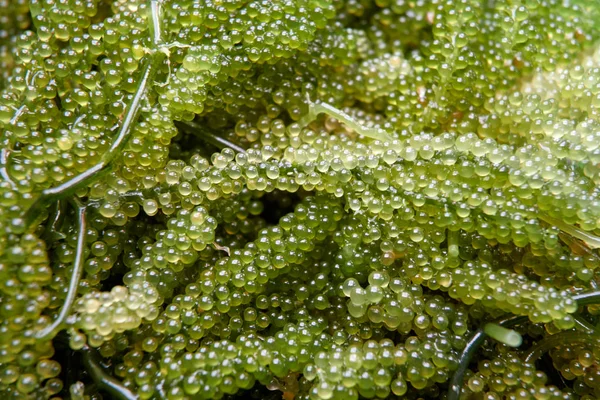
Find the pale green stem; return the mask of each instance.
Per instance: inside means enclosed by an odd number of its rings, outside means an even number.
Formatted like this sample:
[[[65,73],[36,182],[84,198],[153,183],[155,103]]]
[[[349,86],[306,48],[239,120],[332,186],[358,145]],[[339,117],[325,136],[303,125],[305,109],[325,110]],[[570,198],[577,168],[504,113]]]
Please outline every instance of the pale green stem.
[[[449,229],[448,234],[448,256],[454,258],[458,257],[459,255],[459,238],[458,240],[459,232],[457,231],[450,231]]]
[[[17,187],[15,183],[12,179],[8,173],[7,164],[8,166],[8,156],[10,152],[7,148],[4,148],[0,150],[0,175],[2,179],[9,183],[13,189]]]
[[[176,124],[177,126],[186,131],[195,133],[199,133],[199,137],[206,142],[220,149],[229,148],[239,153],[244,153],[247,151],[240,146],[229,141],[217,135],[200,125],[199,123],[191,121],[178,121]]]
[[[495,323],[487,323],[484,327],[484,333],[494,339],[511,347],[518,347],[522,344],[523,340],[522,336],[514,330],[505,328]]]
[[[142,67],[142,73],[135,92],[127,110],[121,126],[109,149],[103,155],[100,162],[78,175],[54,187],[43,190],[37,199],[25,214],[25,223],[29,227],[43,216],[43,212],[50,203],[73,194],[79,189],[89,184],[98,177],[99,172],[106,171],[113,159],[120,154],[132,133],[134,124],[139,116],[142,102],[153,76],[164,56],[162,52],[156,51],[148,55]],[[151,0],[150,4],[151,16],[149,20],[154,43],[161,41],[160,26],[156,25],[160,20],[159,12],[160,8],[156,0]]]
[[[140,398],[127,388],[120,382],[113,377],[107,374],[98,361],[98,355],[96,350],[86,345],[81,350],[83,357],[83,363],[86,370],[94,382],[102,389],[109,394],[111,399],[128,400],[136,400]]]
[[[533,363],[546,352],[560,345],[567,345],[569,346],[575,343],[585,343],[589,345],[600,346],[600,335],[593,333],[584,333],[573,331],[565,331],[545,338],[536,344],[524,357],[524,361],[528,363]]]
[[[84,253],[87,230],[86,211],[86,206],[75,200],[77,219],[77,228],[78,230],[75,257],[65,300],[57,317],[52,323],[35,334],[35,338],[40,341],[51,340],[62,327],[66,319],[70,313],[76,297],[83,270],[84,262]]]
[[[329,115],[344,123],[348,127],[355,131],[357,133],[366,137],[384,142],[391,142],[393,139],[385,130],[377,128],[368,128],[359,124],[348,114],[327,103],[317,103],[313,102],[308,99],[309,107],[309,112],[297,122],[301,126],[305,126],[316,119],[317,115],[324,113]]]
[[[594,332],[595,330],[594,326],[581,317],[576,317],[575,315],[574,320],[576,324],[576,328],[578,328],[581,330],[588,332]]]
[[[149,26],[154,46],[157,48],[162,44],[162,31],[160,23],[161,23],[160,17],[161,13],[160,6],[160,2],[157,0],[151,0],[150,5],[151,17],[150,15],[151,22],[150,26]]]
[[[566,233],[576,238],[581,240],[586,243],[589,247],[597,249],[600,248],[600,238],[585,231],[581,229],[568,224],[563,221],[543,214],[539,214],[538,218],[556,227]]]

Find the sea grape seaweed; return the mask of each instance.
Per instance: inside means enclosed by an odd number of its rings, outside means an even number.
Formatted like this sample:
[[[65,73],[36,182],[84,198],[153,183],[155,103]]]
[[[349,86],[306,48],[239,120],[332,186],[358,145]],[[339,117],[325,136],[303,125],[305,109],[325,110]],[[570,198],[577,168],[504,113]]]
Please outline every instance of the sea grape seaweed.
[[[600,399],[600,355],[598,336],[600,290],[600,2],[593,0],[0,0],[0,399],[278,399],[295,400],[364,399]]]

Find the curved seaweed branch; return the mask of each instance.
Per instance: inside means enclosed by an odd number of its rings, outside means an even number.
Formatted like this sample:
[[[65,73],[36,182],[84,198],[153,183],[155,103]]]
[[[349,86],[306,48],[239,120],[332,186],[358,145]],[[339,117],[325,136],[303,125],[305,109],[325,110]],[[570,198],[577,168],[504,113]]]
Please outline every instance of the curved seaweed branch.
[[[75,208],[76,208],[78,230],[75,257],[72,270],[66,297],[62,307],[57,317],[51,324],[37,332],[34,337],[38,340],[43,341],[52,339],[60,329],[68,316],[74,303],[77,293],[77,291],[83,270],[84,262],[84,251],[87,232],[86,205],[82,204],[78,200],[74,199]]]
[[[62,224],[64,220],[66,209],[64,200],[59,200],[53,204],[50,213],[43,236],[46,240],[50,241],[54,241],[65,238],[65,235],[60,231]]]
[[[379,128],[370,128],[362,126],[349,115],[343,111],[327,103],[321,102],[320,103],[312,102],[307,95],[307,102],[309,106],[309,112],[298,121],[299,126],[306,126],[315,119],[319,114],[323,113],[335,118],[357,133],[366,137],[384,142],[390,142],[394,139],[384,130]]]
[[[459,400],[461,389],[463,385],[464,376],[471,359],[487,337],[483,327],[476,331],[466,345],[458,361],[458,367],[451,379],[447,394],[447,400]],[[573,300],[577,302],[578,306],[600,303],[600,291],[592,291],[590,292],[580,293],[573,296]],[[495,322],[495,324],[508,328],[528,321],[528,317],[524,316],[512,316]],[[593,334],[587,333],[577,333],[588,338]]]
[[[7,165],[8,167],[8,158],[10,151],[6,148],[4,148],[0,150],[0,176],[4,181],[8,182],[13,189],[17,187],[17,186],[10,176],[8,172]]]
[[[240,153],[244,153],[247,151],[240,146],[225,139],[215,134],[202,126],[198,123],[193,121],[176,121],[175,125],[184,131],[191,133],[200,133],[199,137],[204,141],[216,147],[221,150],[226,147]]]
[[[596,249],[600,248],[600,238],[580,228],[570,225],[563,221],[540,213],[538,216],[538,218],[547,223],[554,226],[564,232],[584,242],[588,246],[592,248]]]
[[[450,381],[447,397],[448,400],[459,400],[460,393],[463,383],[463,379],[471,359],[487,337],[483,327],[478,329],[467,343],[458,361],[458,367]],[[495,322],[495,324],[499,325],[505,328],[511,327],[527,321],[529,317],[523,316],[512,316]]]
[[[542,340],[532,347],[528,353],[523,358],[526,363],[533,363],[547,351],[562,344],[570,343],[593,343],[600,346],[600,334],[594,333],[585,333],[573,331],[565,331],[547,337]]]
[[[106,373],[106,372],[99,362],[99,356],[96,350],[86,345],[81,350],[84,366],[86,370],[97,385],[106,392],[110,394],[110,398],[122,400],[137,400],[138,396],[132,392],[116,379]]]
[[[32,226],[43,214],[44,209],[53,202],[73,194],[79,189],[87,185],[97,178],[98,174],[107,170],[114,158],[121,152],[132,133],[134,124],[137,120],[141,110],[141,104],[152,79],[165,55],[162,51],[153,51],[148,53],[142,67],[142,72],[138,82],[136,90],[124,116],[123,122],[110,147],[103,155],[99,162],[85,171],[54,187],[43,190],[37,199],[25,213],[25,222],[27,227]],[[154,46],[159,46],[161,42],[161,29],[159,25],[160,19],[160,8],[157,0],[150,0],[150,11],[149,26]]]
[[[600,291],[590,291],[592,292],[587,292],[578,294],[573,296],[573,300],[575,300],[576,301],[578,306],[580,306],[592,304],[596,304],[600,303]]]

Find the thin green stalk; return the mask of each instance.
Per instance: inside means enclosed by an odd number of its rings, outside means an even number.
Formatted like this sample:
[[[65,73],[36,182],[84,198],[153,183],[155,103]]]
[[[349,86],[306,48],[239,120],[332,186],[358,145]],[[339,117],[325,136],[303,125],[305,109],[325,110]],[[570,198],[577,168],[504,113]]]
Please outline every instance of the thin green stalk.
[[[162,44],[162,30],[160,25],[161,21],[160,17],[161,13],[159,0],[150,0],[150,13],[151,11],[149,30],[150,30],[154,46],[157,48]]]
[[[123,202],[136,202],[141,206],[146,196],[142,191],[136,190],[132,190],[118,195],[118,201]],[[104,200],[100,199],[89,199],[88,202],[88,207],[96,209],[100,207],[104,204]]]
[[[588,305],[591,304],[596,304],[600,303],[600,291],[592,291],[590,292],[579,293],[579,294],[573,296],[573,300],[575,300],[576,301],[578,306]]]
[[[448,256],[451,257],[455,258],[459,256],[459,232],[457,231],[448,230]]]
[[[466,345],[459,359],[457,369],[451,379],[447,394],[447,400],[459,400],[461,388],[462,388],[465,373],[471,360],[487,336],[483,327],[476,331]],[[590,292],[580,293],[573,296],[573,300],[577,302],[578,306],[600,303],[600,291],[594,291]],[[508,328],[528,321],[528,317],[524,316],[513,316],[494,322],[503,327]],[[589,334],[582,333],[588,337]]]
[[[96,179],[99,173],[107,169],[115,157],[120,154],[132,133],[134,124],[140,114],[141,104],[152,79],[165,55],[162,51],[154,51],[147,55],[142,67],[142,72],[135,92],[127,110],[121,126],[109,149],[103,155],[100,162],[78,175],[54,187],[43,190],[40,195],[25,214],[25,222],[28,227],[32,226],[34,222],[38,220],[47,206],[53,202],[74,194],[79,189],[89,184]],[[151,31],[154,45],[161,42],[160,26],[156,25],[160,22],[160,8],[156,0],[151,0],[150,5],[151,17],[149,18]]]
[[[318,103],[312,102],[308,97],[309,112],[297,122],[301,126],[305,126],[316,119],[317,115],[323,113],[330,115],[346,125],[357,133],[366,137],[384,142],[390,142],[394,139],[384,130],[379,128],[368,128],[363,126],[358,123],[348,114],[327,103],[322,102]]]
[[[576,323],[576,328],[578,328],[581,330],[588,332],[594,332],[595,330],[594,326],[581,317],[574,317],[575,325]]]
[[[509,329],[494,323],[488,323],[484,325],[484,333],[489,336],[495,340],[505,344],[512,347],[518,347],[522,344],[523,340],[521,335],[517,332],[515,330]]]
[[[60,231],[64,218],[66,211],[65,203],[62,199],[54,203],[51,209],[46,226],[43,237],[48,241],[53,242],[57,240],[64,239],[65,235]]]
[[[78,201],[74,199],[77,217],[77,227],[78,231],[74,263],[65,300],[57,317],[51,324],[35,333],[36,340],[44,341],[52,339],[61,328],[64,322],[70,313],[76,297],[79,284],[83,270],[84,260],[84,253],[87,231],[86,206],[82,204]]]
[[[16,188],[16,185],[8,173],[7,167],[8,161],[9,150],[6,148],[4,148],[0,150],[0,174],[1,178],[10,184],[12,188]]]
[[[464,376],[471,360],[487,336],[483,327],[478,329],[467,343],[458,361],[458,367],[450,381],[447,396],[447,400],[459,400],[460,396],[460,392],[463,385]],[[528,318],[524,316],[514,316],[494,322],[498,325],[507,328],[526,322]]]
[[[141,101],[146,90],[149,81],[154,72],[156,66],[153,60],[153,56],[149,55],[144,64],[141,78],[138,87],[130,104],[122,125],[115,139],[110,147],[98,163],[80,174],[54,187],[43,190],[39,197],[27,211],[25,215],[25,219],[27,226],[31,226],[42,213],[48,204],[73,194],[79,189],[87,185],[93,181],[101,171],[106,169],[125,144],[133,129],[133,125],[139,114]]]
[[[109,394],[111,399],[128,400],[137,400],[138,396],[125,387],[123,384],[113,377],[107,374],[100,364],[98,354],[96,350],[86,345],[81,350],[83,357],[83,363],[86,370],[96,384],[102,389]]]
[[[589,247],[597,249],[600,248],[600,238],[585,231],[584,230],[568,224],[563,221],[543,214],[539,214],[538,218],[544,221],[549,224],[553,225],[562,231],[576,238],[581,240],[586,243]]]
[[[533,363],[538,359],[546,352],[560,345],[579,343],[593,344],[599,347],[600,343],[600,334],[594,333],[585,333],[573,331],[565,331],[547,337],[542,340],[532,347],[528,353],[523,358],[526,363]]]
[[[199,124],[195,122],[191,121],[177,121],[176,124],[179,128],[185,131],[192,133],[200,133],[199,137],[206,142],[220,149],[229,148],[237,152],[245,154],[246,150],[240,146],[229,141],[213,133]]]

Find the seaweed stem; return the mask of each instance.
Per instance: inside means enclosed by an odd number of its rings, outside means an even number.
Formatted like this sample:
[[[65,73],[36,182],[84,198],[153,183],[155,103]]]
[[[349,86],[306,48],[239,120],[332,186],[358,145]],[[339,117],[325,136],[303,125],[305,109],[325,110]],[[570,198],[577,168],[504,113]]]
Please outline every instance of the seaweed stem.
[[[87,371],[98,386],[111,395],[111,398],[122,400],[137,400],[138,396],[133,393],[115,378],[107,374],[100,364],[97,351],[86,344],[81,350],[83,357],[83,363]]]
[[[13,189],[17,187],[17,186],[8,173],[7,164],[8,166],[8,156],[10,152],[7,148],[2,148],[0,151],[0,175],[4,180],[10,184]]]
[[[337,119],[353,130],[357,133],[366,137],[384,142],[391,142],[393,139],[386,131],[380,128],[368,128],[363,126],[358,123],[349,115],[343,111],[327,103],[320,103],[312,102],[307,96],[307,101],[309,105],[309,112],[298,121],[299,126],[306,126],[316,118],[318,114],[325,113]]]
[[[585,242],[587,246],[597,249],[600,248],[600,238],[574,226],[570,225],[563,221],[543,214],[539,214],[538,218],[568,234],[572,236]]]
[[[64,322],[70,313],[76,297],[83,270],[84,260],[84,253],[87,230],[87,226],[86,211],[87,207],[76,199],[73,202],[76,208],[78,232],[74,261],[66,297],[59,313],[55,320],[49,325],[35,333],[35,338],[40,341],[51,340],[61,328]]]
[[[461,390],[465,374],[471,359],[484,341],[486,339],[487,335],[482,327],[478,329],[467,343],[458,361],[458,366],[450,382],[447,395],[447,400],[459,400]],[[514,326],[527,321],[529,319],[525,316],[512,316],[495,322],[496,324],[506,328]]]
[[[573,331],[564,331],[547,337],[540,341],[534,346],[529,351],[523,358],[526,363],[533,363],[546,352],[562,344],[569,344],[585,342],[585,343],[590,344],[600,345],[600,334],[594,333],[585,333]]]
[[[451,379],[447,394],[447,400],[459,400],[461,388],[462,388],[465,373],[472,358],[487,337],[483,327],[477,329],[471,338],[467,343],[458,361],[458,366]],[[600,303],[600,291],[584,292],[575,295],[571,298],[576,301],[578,306]],[[512,316],[494,322],[504,328],[508,328],[528,321],[528,317],[524,316]],[[596,336],[595,334],[585,333],[577,333],[589,339],[589,337],[599,338],[598,340],[600,343],[600,335]]]
[[[193,121],[177,121],[175,124],[183,130],[192,133],[200,133],[199,137],[203,140],[219,149],[228,148],[240,153],[244,153],[247,151],[240,146],[229,141],[215,134],[202,126],[198,123]]]
[[[79,189],[91,183],[100,173],[108,168],[115,157],[120,153],[130,137],[133,130],[133,126],[141,111],[141,104],[151,81],[165,55],[159,51],[148,54],[142,67],[142,72],[132,99],[128,107],[121,126],[109,149],[103,155],[99,162],[80,174],[54,187],[43,190],[37,199],[25,213],[25,222],[27,227],[32,226],[34,222],[40,218],[48,204],[73,194]],[[150,0],[150,7],[151,14],[149,21],[154,45],[160,44],[161,36],[159,23],[160,19],[160,8],[157,0]]]

